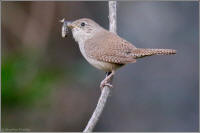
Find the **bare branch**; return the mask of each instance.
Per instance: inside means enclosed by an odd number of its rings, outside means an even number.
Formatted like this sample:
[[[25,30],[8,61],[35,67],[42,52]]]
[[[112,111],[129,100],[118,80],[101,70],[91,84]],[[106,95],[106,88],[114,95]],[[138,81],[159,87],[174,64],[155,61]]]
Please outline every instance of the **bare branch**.
[[[110,88],[106,86],[103,88],[103,89],[97,105],[95,110],[86,127],[84,131],[85,132],[92,132],[93,130],[93,129],[98,121],[101,114],[103,110],[105,105],[110,92]]]
[[[117,33],[117,12],[116,14],[117,10],[117,2],[115,1],[109,1],[109,19],[110,25],[109,26],[109,30],[114,33]]]
[[[86,127],[83,132],[92,132],[95,126],[99,119],[100,115],[101,115],[103,110],[106,103],[111,90],[112,89],[107,86],[105,86],[102,90],[101,95],[99,99],[96,107]],[[117,10],[116,6],[117,2],[115,1],[109,1],[109,19],[110,25],[109,30],[114,33],[116,33],[117,29],[116,10]],[[112,81],[113,80],[109,81],[112,82]]]

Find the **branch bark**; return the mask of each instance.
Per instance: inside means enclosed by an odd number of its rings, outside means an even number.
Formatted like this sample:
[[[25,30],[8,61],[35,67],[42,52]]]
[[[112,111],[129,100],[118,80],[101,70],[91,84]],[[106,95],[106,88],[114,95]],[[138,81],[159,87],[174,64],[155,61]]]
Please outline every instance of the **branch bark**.
[[[115,1],[109,1],[109,21],[110,23],[109,28],[110,32],[117,33],[117,2]]]
[[[103,110],[106,103],[111,90],[112,89],[107,86],[105,86],[102,90],[101,95],[99,99],[96,107],[86,127],[83,132],[92,132],[99,119],[100,115],[101,115]],[[116,33],[117,29],[117,16],[116,14],[117,10],[117,6],[116,8],[117,2],[115,1],[110,1],[108,2],[109,6],[109,23],[110,21],[109,28],[110,32]],[[112,81],[113,80],[109,81],[112,82]]]

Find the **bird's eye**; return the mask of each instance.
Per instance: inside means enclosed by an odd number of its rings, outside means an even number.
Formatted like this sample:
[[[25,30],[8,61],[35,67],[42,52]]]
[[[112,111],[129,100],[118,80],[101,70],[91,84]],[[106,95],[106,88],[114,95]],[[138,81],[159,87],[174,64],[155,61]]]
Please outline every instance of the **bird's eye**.
[[[82,21],[81,26],[84,27],[85,25],[84,21],[83,23]]]

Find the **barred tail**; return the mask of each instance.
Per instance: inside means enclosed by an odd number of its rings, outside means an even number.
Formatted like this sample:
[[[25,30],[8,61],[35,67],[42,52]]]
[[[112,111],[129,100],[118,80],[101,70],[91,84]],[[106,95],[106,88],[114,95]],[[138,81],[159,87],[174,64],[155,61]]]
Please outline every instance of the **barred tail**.
[[[165,55],[176,54],[176,50],[170,49],[148,49],[138,48],[133,51],[133,55],[135,58],[139,58],[147,56],[156,55]]]

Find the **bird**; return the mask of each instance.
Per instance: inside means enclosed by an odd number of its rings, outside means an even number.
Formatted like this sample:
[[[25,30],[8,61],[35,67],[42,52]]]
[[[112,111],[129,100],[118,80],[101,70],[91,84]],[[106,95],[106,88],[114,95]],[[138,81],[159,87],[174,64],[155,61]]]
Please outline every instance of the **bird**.
[[[90,64],[98,69],[105,71],[108,74],[105,79],[101,82],[100,86],[101,90],[104,86],[107,86],[112,87],[112,86],[109,82],[112,76],[115,74],[116,70],[127,64],[131,63],[135,63],[137,59],[142,58],[147,56],[158,55],[165,55],[176,54],[176,50],[172,49],[158,49],[142,48],[138,48],[133,45],[133,44],[114,33],[107,30],[91,19],[87,18],[83,18],[73,21],[68,21],[62,20],[60,21],[64,23],[62,29],[67,31],[62,31],[62,36],[65,37],[68,32],[68,28],[71,29],[73,37],[78,44],[82,55]]]

